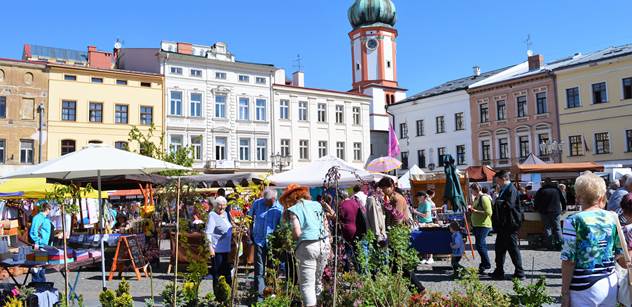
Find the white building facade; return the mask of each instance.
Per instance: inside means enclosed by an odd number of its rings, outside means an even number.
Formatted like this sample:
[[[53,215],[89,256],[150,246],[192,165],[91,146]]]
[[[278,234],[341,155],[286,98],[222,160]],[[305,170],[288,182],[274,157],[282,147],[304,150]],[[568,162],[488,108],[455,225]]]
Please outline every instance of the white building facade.
[[[412,96],[389,106],[387,111],[394,116],[395,129],[400,147],[403,166],[399,171],[403,173],[413,165],[417,165],[426,172],[443,172],[443,155],[449,154],[455,159],[455,163],[459,169],[463,169],[472,164],[472,159],[470,97],[466,90],[470,84],[485,79],[495,72],[490,72],[482,74],[476,66],[472,76],[450,81]]]
[[[352,164],[363,169],[370,154],[370,111],[371,97],[357,92],[343,92],[321,89],[308,88],[304,86],[304,77],[302,72],[294,73],[292,82],[285,83],[285,70],[277,70],[276,77],[277,83],[273,85],[273,125],[274,153],[283,156],[292,156],[290,168],[303,165],[327,155],[335,156]]]
[[[125,69],[144,70],[153,71],[158,66],[159,72],[165,76],[165,143],[171,151],[183,146],[189,146],[193,149],[194,169],[222,173],[238,171],[259,172],[269,172],[271,168],[271,103],[274,66],[236,61],[223,42],[208,46],[177,42],[163,41],[160,49],[122,49],[120,65]],[[157,60],[150,60],[152,52]]]

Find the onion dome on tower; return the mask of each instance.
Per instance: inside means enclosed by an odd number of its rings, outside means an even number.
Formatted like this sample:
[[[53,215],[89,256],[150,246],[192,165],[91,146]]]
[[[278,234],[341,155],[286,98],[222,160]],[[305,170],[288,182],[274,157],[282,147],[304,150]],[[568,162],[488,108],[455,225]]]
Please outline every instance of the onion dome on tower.
[[[395,6],[391,0],[356,0],[352,6],[348,9],[348,18],[350,23],[354,29],[365,26],[382,26],[393,27],[396,22],[396,10]]]

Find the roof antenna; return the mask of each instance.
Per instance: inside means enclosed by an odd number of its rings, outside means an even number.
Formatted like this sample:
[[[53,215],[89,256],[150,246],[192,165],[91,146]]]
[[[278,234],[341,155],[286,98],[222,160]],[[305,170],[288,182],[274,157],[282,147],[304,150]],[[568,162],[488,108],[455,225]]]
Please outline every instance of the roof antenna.
[[[531,49],[533,42],[532,42],[530,34],[528,34],[526,40],[523,42],[526,44],[527,50],[527,54],[528,56],[532,56],[533,55],[533,51]]]
[[[295,60],[294,59],[295,65],[293,66],[297,68],[297,71],[302,72],[303,70],[302,61],[303,59],[300,54],[297,54],[297,56]]]

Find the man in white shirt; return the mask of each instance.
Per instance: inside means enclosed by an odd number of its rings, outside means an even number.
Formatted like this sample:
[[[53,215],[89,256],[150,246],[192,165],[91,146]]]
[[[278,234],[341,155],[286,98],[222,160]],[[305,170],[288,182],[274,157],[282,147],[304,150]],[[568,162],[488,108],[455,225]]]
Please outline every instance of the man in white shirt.
[[[364,193],[359,185],[355,185],[353,188],[354,195],[362,206],[364,208],[366,207],[367,195]]]

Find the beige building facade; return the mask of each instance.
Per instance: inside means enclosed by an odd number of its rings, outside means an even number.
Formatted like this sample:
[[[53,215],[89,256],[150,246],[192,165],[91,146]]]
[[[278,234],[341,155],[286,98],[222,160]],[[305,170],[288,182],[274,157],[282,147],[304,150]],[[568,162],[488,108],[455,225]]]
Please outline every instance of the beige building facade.
[[[105,69],[56,64],[49,64],[49,89],[48,134],[48,158],[51,159],[78,150],[91,143],[103,144],[123,149],[135,150],[134,145],[128,143],[128,135],[133,126],[137,126],[143,133],[147,133],[152,124],[156,127],[153,141],[158,145],[160,136],[164,130],[163,76],[155,74],[110,69]]]
[[[555,71],[560,118],[559,122],[560,126],[561,139],[567,144],[563,157],[564,162],[595,162],[605,165],[615,165],[620,164],[627,167],[632,166],[632,45],[612,47],[582,56],[577,56],[573,63]]]
[[[17,60],[2,60],[0,62],[0,176],[22,167],[38,163],[40,159],[39,145],[46,145],[46,132],[45,117],[41,120],[42,125],[40,134],[40,114],[44,115],[47,109],[48,91],[48,78],[45,65],[36,63],[29,63]],[[46,151],[42,149],[41,156],[43,162],[46,158]]]

